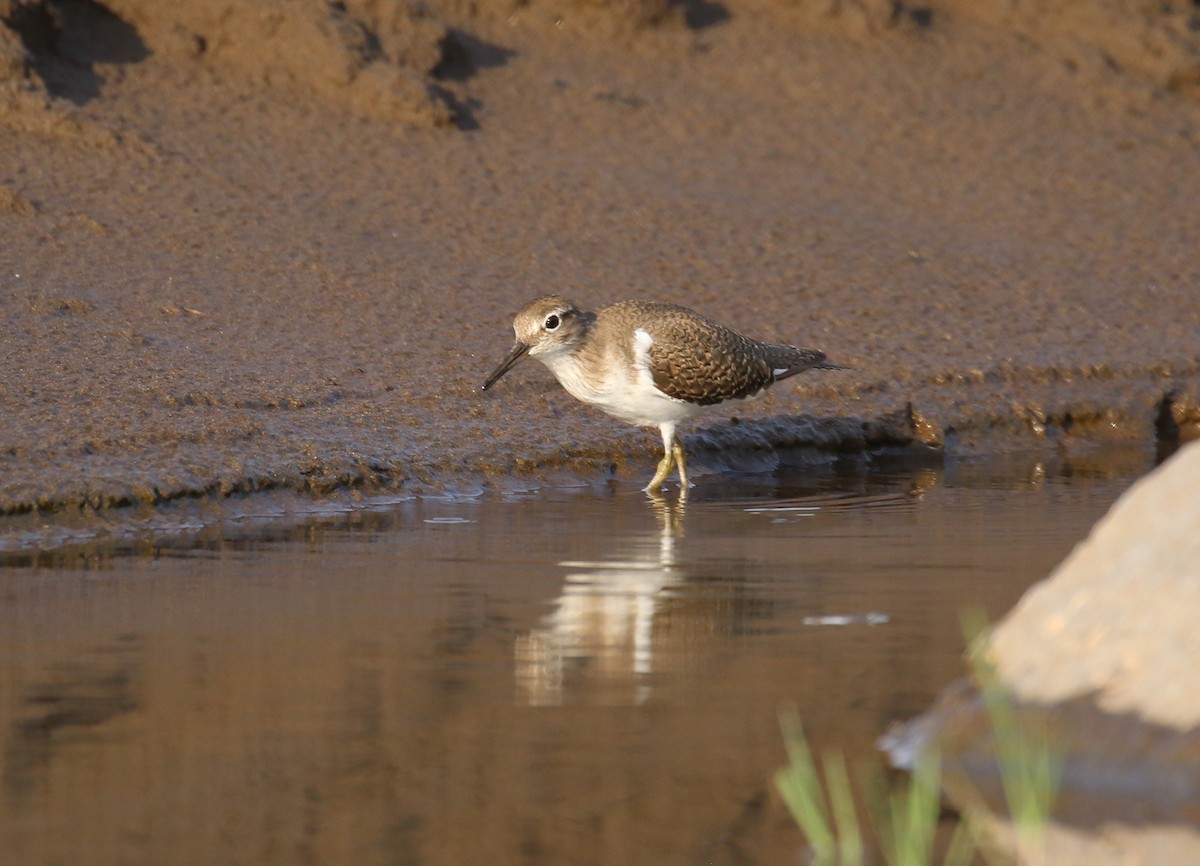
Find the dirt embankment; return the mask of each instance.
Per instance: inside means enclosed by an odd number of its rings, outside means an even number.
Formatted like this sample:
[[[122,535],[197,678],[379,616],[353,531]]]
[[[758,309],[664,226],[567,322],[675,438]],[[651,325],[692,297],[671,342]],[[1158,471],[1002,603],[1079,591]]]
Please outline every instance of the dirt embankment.
[[[691,438],[712,467],[726,447],[865,447],[911,440],[954,449],[1071,442],[1094,435],[1187,437],[1200,423],[1195,189],[1200,188],[1199,11],[1191,4],[829,0],[825,2],[379,2],[0,0],[0,510],[30,519],[197,497],[220,501],[240,492],[431,487],[558,472],[644,474],[655,440],[572,402],[533,364],[484,398],[475,389],[509,341],[509,317],[527,298],[554,290],[591,305],[634,295],[688,304],[756,336],[817,346],[856,371],[806,378],[736,412],[742,420]]]

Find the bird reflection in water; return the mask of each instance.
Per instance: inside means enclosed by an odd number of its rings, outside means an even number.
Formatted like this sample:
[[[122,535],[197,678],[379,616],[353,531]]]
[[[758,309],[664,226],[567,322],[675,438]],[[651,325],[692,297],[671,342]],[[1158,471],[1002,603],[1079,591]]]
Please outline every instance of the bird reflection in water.
[[[554,610],[526,635],[518,637],[515,647],[515,670],[518,702],[536,706],[555,706],[568,702],[569,681],[586,673],[605,688],[599,703],[640,704],[651,694],[654,671],[653,628],[655,613],[669,587],[682,583],[684,576],[675,563],[675,542],[682,534],[685,504],[654,497],[654,508],[659,528],[657,537],[650,533],[636,538],[623,557],[600,561],[564,561],[559,564],[569,570]]]

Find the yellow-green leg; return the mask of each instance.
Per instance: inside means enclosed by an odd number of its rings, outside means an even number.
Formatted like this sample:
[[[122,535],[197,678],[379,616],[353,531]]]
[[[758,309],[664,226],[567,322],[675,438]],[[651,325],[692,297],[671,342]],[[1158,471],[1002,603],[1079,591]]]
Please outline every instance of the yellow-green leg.
[[[677,437],[673,437],[673,441],[671,449],[671,453],[673,457],[673,462],[678,471],[680,482],[681,497],[686,497],[688,492],[689,484],[686,472],[686,463],[684,453],[682,446]]]
[[[675,434],[675,427],[673,423],[666,423],[660,426],[664,447],[664,456],[660,461],[653,477],[645,489],[648,493],[657,494],[671,474],[672,469],[677,468],[679,475],[681,487],[681,497],[686,497],[688,488],[685,457],[681,444]]]
[[[675,457],[671,447],[667,446],[663,457],[660,461],[653,477],[645,489],[649,493],[656,493],[660,491],[663,484],[669,476],[673,467]]]

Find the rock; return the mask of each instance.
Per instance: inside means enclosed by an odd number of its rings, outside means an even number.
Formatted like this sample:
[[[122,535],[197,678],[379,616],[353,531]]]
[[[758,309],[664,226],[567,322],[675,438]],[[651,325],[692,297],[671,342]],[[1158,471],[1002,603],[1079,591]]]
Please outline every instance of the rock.
[[[1146,721],[1186,730],[1200,724],[1200,623],[1200,443],[1191,443],[1127,491],[1051,576],[1031,589],[994,631],[989,649],[1002,680],[1020,700],[1050,705],[1094,692],[1098,706],[1112,713],[1134,712]]]
[[[1014,697],[1015,726],[1035,747],[1037,732],[1051,731],[1049,744],[1062,767],[1060,795],[1044,833],[1037,838],[1037,862],[1129,865],[1198,862],[1200,837],[1191,823],[1200,794],[1200,633],[1196,623],[1200,597],[1200,441],[1188,445],[1126,492],[1049,577],[1033,587],[992,633],[986,650],[1004,686]],[[999,804],[1006,799],[999,780],[994,722],[975,682],[962,680],[946,688],[930,712],[890,731],[880,742],[896,765],[911,768],[917,755],[934,746],[942,758],[944,792],[960,810],[969,811],[989,842],[1024,862],[1022,838]]]

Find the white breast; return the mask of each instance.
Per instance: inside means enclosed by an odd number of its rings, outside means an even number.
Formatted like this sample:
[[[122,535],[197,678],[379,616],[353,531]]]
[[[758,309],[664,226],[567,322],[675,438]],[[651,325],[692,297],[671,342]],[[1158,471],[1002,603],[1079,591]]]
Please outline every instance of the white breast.
[[[667,396],[655,386],[648,365],[648,352],[653,340],[645,330],[637,329],[633,338],[634,367],[628,366],[622,353],[612,352],[602,356],[590,355],[593,364],[587,368],[580,362],[578,354],[558,353],[538,356],[573,397],[623,420],[641,426],[657,426],[667,422],[678,422],[698,415],[713,407],[701,406]]]

